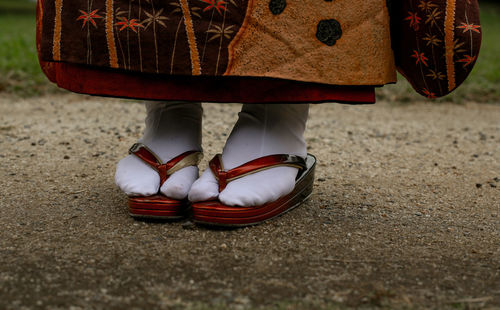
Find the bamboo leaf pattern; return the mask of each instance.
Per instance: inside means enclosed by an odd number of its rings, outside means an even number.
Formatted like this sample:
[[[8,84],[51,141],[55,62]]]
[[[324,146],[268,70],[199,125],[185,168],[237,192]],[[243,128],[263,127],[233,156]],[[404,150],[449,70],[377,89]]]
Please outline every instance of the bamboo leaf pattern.
[[[420,1],[418,8],[425,12],[429,12],[434,8],[439,7],[435,4],[431,2],[433,1],[427,1],[423,0],[425,1]]]
[[[165,28],[167,27],[164,21],[168,20],[169,18],[165,16],[162,15],[164,8],[161,8],[158,12],[154,13],[150,13],[146,11],[143,13],[145,13],[147,17],[142,23],[142,24],[146,24],[145,29],[147,29],[152,23],[156,23],[164,27]]]
[[[71,55],[71,60],[82,59],[82,63],[141,72],[178,74],[182,75],[197,74],[217,75],[224,71],[229,61],[229,45],[238,32],[244,21],[249,0],[78,0],[74,0],[62,7],[60,14],[53,10],[47,14],[53,14],[52,19],[44,18],[45,23],[57,21],[55,13],[62,21],[61,26],[65,35],[61,37],[52,36],[51,51],[61,62],[68,58],[61,57],[60,52],[67,53],[74,49],[79,56]],[[65,46],[69,44],[76,47],[62,49],[55,43],[58,39]],[[81,39],[75,36],[80,35]]]
[[[99,15],[96,13],[100,10],[98,9],[97,9],[93,11],[88,13],[82,10],[79,10],[79,11],[82,15],[77,18],[77,20],[81,20],[83,21],[82,28],[86,27],[85,26],[88,22],[92,24],[96,29],[97,27],[97,25],[95,19],[99,19],[103,17]]]
[[[125,17],[120,17],[121,22],[116,23],[117,26],[123,26],[118,30],[121,31],[125,29],[130,29],[136,33],[137,33],[137,29],[134,27],[144,27],[142,24],[138,23],[136,19],[130,19],[130,20]]]
[[[431,45],[435,46],[439,46],[443,41],[436,36],[437,35],[430,34],[426,34],[426,36],[422,39],[425,41],[427,41],[427,46]]]
[[[170,68],[170,74],[173,74],[174,63],[176,50],[177,44],[177,42],[179,34],[183,20],[181,17],[178,23],[176,29],[175,36],[172,51],[171,61]],[[174,1],[169,4],[175,7],[176,7],[172,12],[173,14],[177,14],[182,15],[182,11],[181,4],[178,2]]]
[[[215,25],[214,24],[213,28],[207,31],[209,33],[213,33],[214,35],[208,40],[211,41],[217,38],[221,38],[221,36],[223,36],[227,39],[229,39],[231,34],[235,31],[231,30],[233,29],[234,25],[233,25],[223,28],[221,26]]]
[[[157,22],[155,20],[156,15],[155,8],[154,4],[152,0],[145,0],[151,7],[152,13],[151,15],[153,18],[151,23],[153,27],[153,36],[155,51],[154,49],[155,55],[155,68],[157,73],[159,73],[159,64],[158,45],[157,34],[156,30],[156,26]]]
[[[123,67],[125,67],[126,69],[127,65],[125,55],[123,48],[123,44],[122,44],[120,36],[118,34],[117,39],[120,51],[122,55]],[[117,20],[122,21],[122,19],[125,18],[121,15],[123,15],[127,12],[121,10],[120,6],[119,8],[118,6],[115,11],[115,16]],[[117,30],[116,32],[119,32],[120,26],[116,21],[114,24]]]
[[[442,12],[437,8],[435,8],[431,13],[427,14],[425,24],[431,23],[431,26],[438,27],[438,21],[442,18],[441,14]]]
[[[192,8],[191,9],[191,14],[196,17],[198,18],[202,18],[202,17],[199,11],[202,9],[198,7],[194,7]]]
[[[222,11],[225,11],[227,2],[226,2],[222,0],[200,0],[203,2],[209,4],[203,10],[203,11],[207,11],[211,9],[216,9],[219,14],[222,14]]]
[[[403,9],[409,13],[399,21],[406,28],[399,38],[405,40],[409,36],[415,38],[402,43],[405,53],[404,60],[400,60],[400,65],[404,61],[403,74],[407,76],[414,87],[420,93],[430,98],[445,95],[457,87],[469,73],[470,69],[477,59],[478,48],[474,48],[473,45],[481,31],[478,14],[474,15],[473,22],[468,20],[468,14],[472,1],[468,0],[463,1],[409,0],[402,3]],[[475,3],[472,10],[477,10],[477,3]],[[460,17],[456,14],[465,14]]]
[[[98,28],[97,24],[96,19],[102,19],[103,17],[97,14],[99,11],[99,9],[91,10],[92,4],[89,0],[87,3],[87,11],[81,10],[83,9],[78,10],[81,15],[75,20],[82,21],[82,30],[86,29],[86,63],[91,65],[92,61],[92,44],[90,26],[91,25],[96,29]]]

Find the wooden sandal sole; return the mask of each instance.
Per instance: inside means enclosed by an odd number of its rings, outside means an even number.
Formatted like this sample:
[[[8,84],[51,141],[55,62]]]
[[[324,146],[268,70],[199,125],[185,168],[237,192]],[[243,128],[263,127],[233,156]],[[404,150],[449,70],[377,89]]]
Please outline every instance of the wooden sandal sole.
[[[137,218],[155,219],[168,220],[172,220],[184,218],[188,209],[188,202],[184,200],[182,201],[168,198],[162,195],[152,195],[154,196],[142,197],[129,197],[128,204],[128,208],[130,216]]]
[[[256,225],[281,215],[297,207],[310,197],[313,191],[314,175],[316,160],[313,155],[308,155],[306,161],[307,169],[296,182],[294,190],[289,194],[273,202],[261,206],[251,207],[226,206],[217,200],[193,203],[192,205],[193,219],[195,223],[213,226],[238,227]]]

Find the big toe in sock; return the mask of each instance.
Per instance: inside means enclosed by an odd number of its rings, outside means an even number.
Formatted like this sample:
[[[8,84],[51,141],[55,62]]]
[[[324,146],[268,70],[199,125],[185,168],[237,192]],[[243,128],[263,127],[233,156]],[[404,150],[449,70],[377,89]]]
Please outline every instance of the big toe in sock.
[[[216,199],[219,194],[218,187],[218,183],[215,177],[210,169],[206,169],[200,178],[194,182],[190,190],[188,195],[188,199],[192,202],[196,202],[209,200]]]
[[[150,101],[145,103],[147,112],[144,135],[138,142],[142,143],[154,153],[159,162],[166,163],[187,151],[201,150],[201,132],[202,112],[201,103],[173,102],[154,102]],[[173,199],[185,199],[188,192],[198,173],[197,167],[186,167],[172,174],[161,187],[159,173],[136,155],[129,155],[118,163],[114,180],[120,189],[130,196],[147,196],[156,195],[160,192]]]
[[[158,191],[160,183],[160,178],[157,172],[148,165],[134,155],[129,155],[118,162],[115,175],[115,182],[118,187],[129,196],[148,196],[156,194]]]
[[[224,147],[222,154],[222,165],[228,171],[256,159],[275,154],[287,154],[304,157],[307,153],[305,140],[303,135],[307,118],[309,105],[268,104],[245,104],[242,108],[237,121]],[[219,186],[211,170],[207,169],[199,180],[194,183],[188,197],[193,202],[218,198],[225,205],[246,207],[262,205],[277,200],[293,191],[298,168],[286,166],[279,166],[247,175],[229,182],[224,190],[218,193]]]
[[[266,170],[237,179],[229,183],[223,191],[218,196],[219,200],[226,205],[233,206],[259,206],[276,200],[292,192],[295,186],[295,179],[298,172],[298,168],[288,167],[277,167]]]
[[[198,178],[198,168],[194,166],[190,166],[182,169],[176,172],[169,177],[160,188],[161,193],[168,197],[181,200],[186,198],[193,182]]]

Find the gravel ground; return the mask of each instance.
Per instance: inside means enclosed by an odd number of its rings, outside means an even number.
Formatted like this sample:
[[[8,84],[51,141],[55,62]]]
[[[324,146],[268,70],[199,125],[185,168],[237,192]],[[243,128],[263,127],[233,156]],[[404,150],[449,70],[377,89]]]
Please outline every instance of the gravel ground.
[[[307,203],[280,218],[255,227],[231,230],[212,230],[183,221],[171,223],[135,221],[127,215],[126,198],[113,184],[114,165],[141,134],[145,109],[139,102],[71,95],[23,100],[0,98],[0,309],[123,309],[127,308],[144,309],[278,309],[397,308],[500,308],[500,105],[467,104],[463,105],[431,104],[392,105],[382,102],[372,106],[325,104],[312,107],[307,135],[310,151],[318,157],[315,191]],[[204,147],[207,159],[220,150],[236,118],[239,104],[205,104]]]

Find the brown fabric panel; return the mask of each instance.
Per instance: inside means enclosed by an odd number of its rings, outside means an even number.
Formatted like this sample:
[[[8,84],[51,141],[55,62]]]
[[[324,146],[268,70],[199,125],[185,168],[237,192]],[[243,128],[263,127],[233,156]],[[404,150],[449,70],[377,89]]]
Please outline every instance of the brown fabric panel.
[[[394,20],[393,39],[398,69],[412,85],[417,92],[429,98],[433,98],[446,95],[461,84],[469,74],[478,56],[481,39],[481,33],[478,4],[476,0],[465,1],[435,0],[407,0],[399,3],[395,13],[398,19]],[[446,25],[447,20],[451,22],[448,29]],[[452,53],[447,58],[447,49]]]
[[[113,29],[119,68],[140,72],[191,75],[190,49],[184,19],[179,0],[162,1],[156,0],[113,0]],[[236,0],[227,1],[219,0],[188,0],[189,10],[194,26],[194,36],[200,56],[203,51],[202,74],[209,75],[220,75],[225,71],[227,64],[227,46],[238,31],[245,17],[246,1]],[[62,17],[61,58],[63,62],[109,67],[109,53],[106,38],[105,15],[105,0],[73,0],[64,2]],[[43,21],[44,37],[42,50],[43,60],[52,61],[52,48],[54,21],[54,1],[40,0],[49,5]]]
[[[454,54],[456,78],[457,87],[464,81],[472,70],[477,60],[480,50],[482,35],[482,30],[480,27],[480,22],[479,7],[477,2],[473,0],[469,1],[464,1],[463,5],[457,6],[455,22],[455,28],[458,31],[459,37],[457,44],[463,43],[463,45],[456,48],[457,52]],[[466,30],[470,28],[464,28],[464,24],[474,25],[471,30]],[[458,52],[457,50],[465,50],[462,52]]]
[[[134,18],[141,22],[144,27],[137,27],[137,34],[129,31],[129,35],[133,35],[132,45],[130,47],[131,52],[135,57],[130,70],[142,72],[157,73],[166,73],[191,74],[190,65],[189,50],[181,11],[173,12],[178,6],[180,1],[172,0],[168,2],[152,1],[148,3],[145,0],[137,1],[134,11]],[[157,16],[157,21],[154,23],[150,16]],[[175,54],[173,54],[175,44]]]
[[[143,53],[139,49],[139,34],[142,30],[143,26],[140,24],[139,13],[139,8],[137,2],[117,1],[115,4],[115,28],[114,26],[115,39],[120,68],[137,71],[141,70],[140,65],[142,60],[138,56]],[[126,25],[130,23],[130,27]]]
[[[212,5],[201,0],[193,0],[192,10],[199,14],[201,18],[193,14],[193,21],[197,38],[203,75],[222,75],[226,70],[228,59],[228,46],[238,32],[245,18],[248,1],[244,0],[213,0],[215,4],[219,3],[218,9]]]
[[[181,13],[169,17],[172,19],[167,26],[167,28],[161,27],[157,27],[158,31],[158,45],[160,68],[160,73],[191,75],[191,65],[190,54],[187,35],[186,34],[184,22]],[[150,43],[154,46],[154,41]],[[177,33],[177,41],[175,39]],[[175,54],[174,51],[174,44],[175,46]]]
[[[43,9],[42,26],[41,49],[41,58],[46,61],[53,60],[52,50],[53,46],[54,26],[55,6],[55,1],[51,0],[52,1],[46,0],[39,0]]]
[[[90,1],[84,0],[66,0],[63,5],[62,16],[61,51],[61,60],[70,62],[92,64],[103,66],[108,65],[107,56],[107,48],[103,58],[99,57],[103,53],[99,54],[95,49],[101,45],[105,45],[105,33],[104,18],[92,18],[96,25],[95,27],[92,22],[87,20],[77,19],[81,16],[84,16],[80,10],[89,14],[96,10],[95,16],[100,16],[104,17],[105,8],[103,3],[99,3],[95,6],[91,6]],[[66,6],[71,4],[71,7]]]

